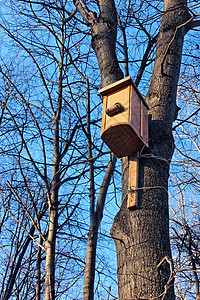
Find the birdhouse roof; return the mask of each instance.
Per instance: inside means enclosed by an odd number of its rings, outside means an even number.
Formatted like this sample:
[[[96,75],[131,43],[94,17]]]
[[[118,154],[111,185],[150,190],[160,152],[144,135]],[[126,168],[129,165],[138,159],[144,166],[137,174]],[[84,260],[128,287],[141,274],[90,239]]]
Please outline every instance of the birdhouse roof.
[[[99,93],[103,96],[105,96],[112,93],[117,91],[127,86],[132,85],[135,91],[136,91],[140,98],[142,102],[143,102],[147,109],[149,109],[149,108],[146,102],[143,97],[139,91],[137,87],[130,76],[124,78],[123,79],[109,85],[99,90]]]

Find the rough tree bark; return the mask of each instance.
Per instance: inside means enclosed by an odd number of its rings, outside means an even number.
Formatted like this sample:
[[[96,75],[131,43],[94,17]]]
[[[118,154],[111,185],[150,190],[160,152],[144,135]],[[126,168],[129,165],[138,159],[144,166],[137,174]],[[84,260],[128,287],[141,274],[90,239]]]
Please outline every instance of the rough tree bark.
[[[119,299],[154,299],[161,295],[167,299],[174,299],[173,279],[168,283],[171,273],[168,259],[159,268],[157,267],[164,257],[171,257],[169,234],[168,190],[169,165],[174,151],[174,142],[172,134],[172,124],[175,119],[177,114],[176,97],[181,61],[183,43],[186,30],[186,24],[190,17],[187,8],[187,2],[180,0],[166,0],[164,6],[164,12],[158,38],[154,70],[146,100],[150,108],[149,113],[149,148],[140,153],[139,187],[138,191],[139,195],[140,209],[133,211],[128,211],[126,207],[128,175],[128,161],[123,159],[122,164],[123,174],[122,178],[123,192],[121,208],[115,218],[111,233],[113,238],[118,237],[115,241],[117,251],[117,255],[119,291]]]

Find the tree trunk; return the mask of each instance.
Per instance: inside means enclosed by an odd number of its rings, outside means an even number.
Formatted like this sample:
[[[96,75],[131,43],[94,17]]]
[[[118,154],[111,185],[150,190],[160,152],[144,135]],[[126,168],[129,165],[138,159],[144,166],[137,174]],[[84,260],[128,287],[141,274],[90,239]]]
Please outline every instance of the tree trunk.
[[[41,250],[42,252],[41,247],[38,247],[36,262],[36,268],[37,272],[36,279],[36,293],[35,300],[40,300],[41,298],[41,261],[42,263],[41,255],[41,253],[42,255]],[[42,245],[42,239],[40,235],[39,240],[39,244]]]
[[[174,151],[174,143],[172,133],[172,124],[175,119],[177,114],[176,97],[181,61],[182,49],[185,32],[185,26],[179,26],[186,22],[189,18],[186,1],[174,0],[166,0],[164,6],[164,11],[157,43],[157,49],[153,74],[149,90],[146,97],[146,100],[150,108],[149,113],[149,148],[140,153],[139,166],[139,188],[138,192],[140,208],[134,211],[129,211],[126,206],[127,199],[128,177],[128,159],[122,159],[122,182],[123,188],[121,209],[116,216],[112,228],[111,233],[115,241],[117,251],[118,281],[119,299],[150,299],[159,297],[160,294],[167,299],[174,299],[173,279],[168,283],[171,273],[169,263],[165,262],[158,268],[158,265],[164,257],[171,257],[169,234],[168,190],[169,165]]]
[[[53,165],[51,191],[50,196],[48,189],[47,191],[49,206],[49,222],[48,235],[47,239],[45,243],[46,253],[45,276],[45,300],[55,300],[55,254],[56,240],[58,225],[58,200],[60,181],[60,168],[61,157],[59,145],[60,136],[60,128],[59,124],[60,120],[62,104],[63,82],[63,72],[64,50],[64,46],[65,40],[63,35],[64,29],[63,21],[62,23],[62,36],[61,34],[62,45],[60,55],[61,56],[59,65],[58,82],[58,99],[56,111],[54,113],[54,141],[53,145],[54,153]]]
[[[54,300],[55,298],[55,248],[56,236],[58,221],[58,217],[57,210],[52,208],[50,209],[49,226],[48,238],[45,243],[46,253],[45,276],[45,300]]]
[[[9,278],[8,277],[6,288],[2,297],[2,300],[8,300],[11,296],[11,294],[13,289],[14,283],[15,285],[15,280],[17,276],[19,271],[20,271],[20,268],[22,260],[23,259],[29,245],[31,240],[31,235],[32,237],[35,231],[35,227],[33,226],[32,226],[29,232],[29,237],[28,235],[25,241],[23,247],[22,245],[22,250],[20,254],[19,255],[17,262],[15,264],[14,269],[12,266],[12,269],[10,273]]]
[[[88,235],[87,250],[85,269],[84,277],[83,300],[93,300],[94,298],[94,289],[95,269],[96,253],[98,237],[98,230],[102,219],[106,195],[115,166],[116,161],[116,157],[112,152],[110,160],[107,167],[106,173],[105,175],[100,189],[96,207],[96,209],[93,215]]]
[[[55,254],[56,240],[58,225],[58,198],[60,178],[59,165],[60,161],[59,142],[59,129],[60,109],[62,101],[60,96],[58,100],[58,107],[54,124],[54,156],[53,165],[52,180],[52,184],[51,195],[48,194],[49,210],[49,221],[48,236],[45,242],[46,255],[45,274],[45,300],[55,300]],[[61,73],[59,77],[63,77]],[[60,92],[59,95],[63,95]]]
[[[94,285],[95,271],[96,251],[98,235],[98,229],[94,224],[93,228],[91,225],[88,234],[87,248],[86,261],[84,275],[83,298],[83,300],[93,300],[94,298]]]

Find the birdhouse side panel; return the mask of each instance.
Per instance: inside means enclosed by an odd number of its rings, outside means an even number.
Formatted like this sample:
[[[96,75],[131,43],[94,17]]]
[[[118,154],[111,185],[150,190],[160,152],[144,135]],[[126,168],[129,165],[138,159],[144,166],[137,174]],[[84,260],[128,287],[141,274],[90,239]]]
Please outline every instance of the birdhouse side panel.
[[[146,107],[142,102],[141,105],[141,133],[140,133],[143,140],[146,146],[148,146],[148,111]]]
[[[131,91],[131,124],[136,134],[140,137],[141,129],[141,102],[140,98],[137,93],[132,86]]]

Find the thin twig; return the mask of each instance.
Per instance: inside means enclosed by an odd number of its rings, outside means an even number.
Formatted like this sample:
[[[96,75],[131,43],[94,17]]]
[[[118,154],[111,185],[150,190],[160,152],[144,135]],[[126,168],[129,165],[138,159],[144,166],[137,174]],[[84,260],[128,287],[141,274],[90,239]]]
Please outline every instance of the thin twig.
[[[178,29],[179,29],[191,22],[194,18],[196,16],[192,16],[191,18],[182,24],[176,27],[174,34],[171,40],[168,45],[164,55],[163,58],[161,65],[161,75],[167,75],[164,72],[164,63],[167,55],[169,51],[170,47],[175,39]]]
[[[42,234],[37,225],[30,214],[25,206],[22,202],[20,198],[16,192],[13,188],[9,181],[7,179],[7,184],[8,184],[11,190],[22,207],[29,217],[32,222],[33,225],[36,229],[43,240],[45,243],[45,239]]]
[[[167,262],[169,264],[170,270],[170,276],[166,284],[165,283],[164,292],[160,295],[156,298],[156,299],[160,298],[162,295],[162,300],[166,297],[164,296],[166,295],[171,283],[174,279],[174,267],[173,262],[171,258],[167,256],[165,256],[157,266],[158,270],[164,262]]]
[[[15,216],[12,212],[8,207],[5,207],[10,213],[19,224],[24,230],[33,241],[40,247],[41,247],[41,249],[45,252],[46,252],[45,248],[37,242],[35,238],[31,235],[30,234],[23,225]]]

